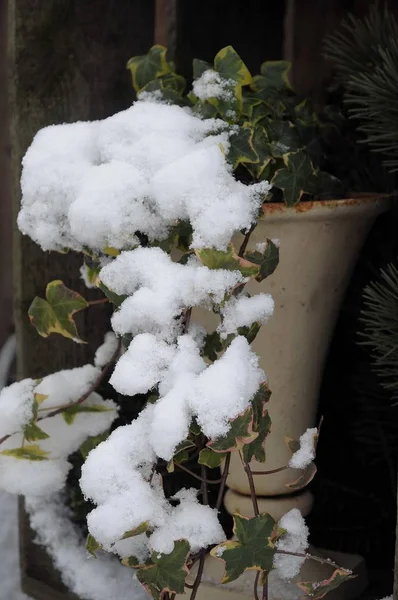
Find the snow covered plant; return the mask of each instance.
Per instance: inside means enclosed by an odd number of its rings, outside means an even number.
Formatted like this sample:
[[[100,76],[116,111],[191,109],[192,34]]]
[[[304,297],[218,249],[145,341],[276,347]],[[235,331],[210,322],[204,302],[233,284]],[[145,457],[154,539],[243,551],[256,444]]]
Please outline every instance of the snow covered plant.
[[[308,530],[300,513],[294,509],[278,523],[269,514],[259,514],[250,462],[265,460],[264,445],[271,423],[266,406],[270,395],[265,375],[250,345],[273,311],[273,299],[267,294],[249,295],[244,288],[251,279],[260,282],[277,268],[279,247],[270,240],[250,249],[250,237],[271,184],[265,180],[249,185],[235,178],[230,156],[233,136],[253,133],[223,120],[201,115],[191,108],[168,104],[162,94],[149,90],[128,109],[102,121],[51,126],[39,131],[23,159],[22,204],[18,219],[19,228],[47,251],[78,251],[85,257],[81,273],[91,295],[96,287],[97,298],[89,301],[57,280],[48,284],[45,298],[34,298],[28,315],[40,335],[60,334],[81,344],[73,314],[101,301],[112,306],[111,328],[91,365],[52,374],[38,381],[29,379],[11,385],[0,393],[0,487],[26,496],[32,524],[51,553],[66,582],[84,599],[128,598],[126,578],[130,571],[116,562],[124,576],[117,575],[108,567],[86,566],[76,531],[64,533],[69,512],[59,508],[70,465],[70,454],[85,446],[79,486],[89,501],[87,550],[102,562],[107,553],[116,554],[154,598],[170,598],[189,589],[194,600],[201,579],[206,551],[225,562],[224,582],[232,582],[248,569],[256,569],[266,597],[268,575],[273,569],[284,579],[296,577],[306,556]],[[193,85],[195,94],[232,102],[236,110],[241,107],[242,86],[251,80],[246,67],[230,47],[216,55],[216,69]],[[252,489],[253,518],[234,515],[236,541],[228,541],[218,519],[232,451],[240,455]],[[153,69],[163,69],[162,80],[177,86],[180,80],[160,48],[151,50],[152,60],[142,57],[129,63],[136,83],[142,88]],[[299,442],[289,441],[292,451],[291,466],[302,469],[304,478],[312,477],[317,430],[309,430]],[[328,581],[298,584],[313,598],[320,598],[351,575],[336,566]],[[206,331],[197,320],[198,308],[214,312],[219,321],[215,331]],[[185,473],[188,483],[172,494],[165,489],[164,481],[179,472]],[[97,391],[108,379],[116,400],[105,400]],[[126,418],[126,406],[142,403],[136,419]],[[239,231],[244,233],[243,243],[237,244]]]

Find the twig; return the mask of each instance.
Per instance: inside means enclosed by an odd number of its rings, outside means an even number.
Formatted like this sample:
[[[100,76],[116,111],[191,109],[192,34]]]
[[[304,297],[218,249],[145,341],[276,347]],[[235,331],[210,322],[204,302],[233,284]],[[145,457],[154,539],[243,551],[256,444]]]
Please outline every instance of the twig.
[[[216,505],[216,510],[218,511],[220,510],[226,484],[227,477],[228,477],[231,458],[231,453],[229,452],[226,457],[225,462],[223,474],[221,480],[217,498]]]
[[[57,415],[61,413],[67,409],[71,407],[76,406],[84,402],[99,386],[110,370],[120,351],[121,343],[120,340],[116,349],[108,363],[105,366],[100,373],[98,377],[86,392],[76,401],[66,405],[64,405],[50,412],[46,415],[42,416],[37,419],[37,422]],[[16,434],[10,434],[0,438],[0,445],[10,437]]]
[[[185,311],[183,319],[183,328],[185,333],[188,331],[190,323],[192,312],[192,307],[190,307],[185,310]]]
[[[205,479],[204,480],[202,476],[196,474],[188,468],[184,466],[181,464],[176,464],[175,466],[183,470],[196,479],[204,483],[209,484],[217,484],[222,482],[222,478],[217,479],[213,480]]]
[[[94,300],[90,301],[87,301],[87,302],[89,306],[101,304],[108,303],[109,301],[109,299],[107,298],[103,298],[101,299]]]
[[[239,450],[239,454],[245,471],[248,479],[250,490],[250,492],[254,513],[256,517],[260,514],[256,494],[253,476],[251,470],[249,463],[246,463],[243,459],[242,453]]]
[[[252,475],[267,475],[276,473],[281,472],[288,469],[290,467],[286,466],[284,466],[276,469],[265,471],[251,471]]]
[[[192,589],[190,600],[195,600],[197,593],[198,589],[200,585],[203,574],[206,553],[206,549],[202,549],[200,553],[199,565],[197,573]],[[208,491],[206,485],[207,474],[207,470],[205,465],[201,465],[202,485],[201,484],[202,494],[202,503],[206,506],[208,503]]]
[[[246,250],[251,234],[253,231],[256,225],[254,224],[246,234],[239,250],[238,255],[239,257],[243,257],[244,253]]]
[[[254,596],[255,600],[259,600],[258,591],[258,587],[260,575],[261,575],[261,571],[257,571],[254,583],[254,588],[253,593],[254,591]]]
[[[328,565],[335,568],[344,570],[347,574],[351,574],[351,571],[342,567],[330,559],[328,558],[323,558],[306,553],[301,553],[284,550],[278,549],[277,548],[276,553],[286,555],[295,556],[312,560],[321,564]],[[356,577],[356,575],[352,575],[352,577]]]
[[[263,587],[262,600],[268,600],[268,577],[266,577],[266,579],[263,585]]]

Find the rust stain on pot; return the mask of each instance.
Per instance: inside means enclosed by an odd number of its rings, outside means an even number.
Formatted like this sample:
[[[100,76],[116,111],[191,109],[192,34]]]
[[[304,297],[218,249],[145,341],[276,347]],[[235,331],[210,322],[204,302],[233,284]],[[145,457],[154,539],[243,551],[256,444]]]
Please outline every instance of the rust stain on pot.
[[[340,199],[322,200],[304,201],[290,207],[283,203],[269,203],[265,202],[263,205],[263,214],[272,214],[290,211],[298,213],[305,213],[311,211],[312,209],[320,206],[332,209],[341,206],[355,206],[360,205],[367,201],[371,202],[377,200],[386,199],[390,196],[387,194],[354,194],[349,198]]]

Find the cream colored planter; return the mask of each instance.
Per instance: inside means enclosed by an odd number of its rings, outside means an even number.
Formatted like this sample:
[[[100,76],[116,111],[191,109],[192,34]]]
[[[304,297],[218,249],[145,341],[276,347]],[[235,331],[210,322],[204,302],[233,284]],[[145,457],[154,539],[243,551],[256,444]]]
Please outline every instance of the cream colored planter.
[[[302,203],[293,208],[280,204],[264,204],[264,215],[250,238],[249,248],[269,238],[280,240],[280,262],[275,272],[261,283],[251,282],[247,288],[250,293],[268,292],[275,299],[275,314],[261,329],[252,347],[260,356],[260,363],[267,375],[272,393],[269,408],[272,424],[272,430],[266,441],[266,465],[252,461],[253,470],[275,469],[288,464],[290,453],[285,442],[285,436],[298,439],[306,429],[315,425],[318,397],[324,362],[343,296],[359,251],[374,220],[378,214],[388,209],[390,200],[379,196],[367,196],[359,198]],[[289,494],[286,484],[296,479],[300,472],[290,469],[274,475],[255,476],[257,495],[267,497]],[[233,453],[227,485],[232,490],[246,496],[250,494],[249,486],[238,455]],[[195,315],[210,329],[214,327],[214,316],[203,312]],[[238,509],[237,498],[226,497],[227,507]],[[234,246],[239,247],[242,237],[237,235]],[[240,511],[247,512],[245,501]]]

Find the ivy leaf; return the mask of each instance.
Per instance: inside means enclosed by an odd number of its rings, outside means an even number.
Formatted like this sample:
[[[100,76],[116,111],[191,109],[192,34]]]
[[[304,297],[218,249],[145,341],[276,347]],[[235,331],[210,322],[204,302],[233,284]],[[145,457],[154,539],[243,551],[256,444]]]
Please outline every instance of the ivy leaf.
[[[311,193],[313,189],[313,177],[315,173],[313,166],[309,157],[302,151],[292,153],[288,153],[283,156],[285,167],[277,171],[271,181],[272,185],[282,190],[284,195],[284,199],[288,206],[293,206],[298,203],[305,192]]]
[[[42,337],[47,337],[52,333],[56,333],[80,343],[85,343],[79,337],[73,317],[75,313],[88,307],[87,301],[80,295],[76,292],[67,288],[61,280],[56,280],[49,283],[46,288],[46,299],[36,297],[30,306],[28,313],[31,323]]]
[[[289,80],[289,72],[291,68],[291,63],[288,61],[266,61],[261,66],[261,75],[255,76],[252,83],[252,89],[255,91],[261,92],[264,97],[282,94],[283,92],[288,93],[292,91],[292,87]]]
[[[212,65],[209,63],[200,59],[193,59],[193,79],[196,80],[200,78],[206,70],[212,69]]]
[[[317,199],[338,199],[344,197],[345,192],[345,188],[343,182],[329,173],[323,171],[319,171],[316,175],[314,182],[315,187],[314,194]]]
[[[11,456],[20,459],[25,459],[35,461],[39,461],[48,460],[49,452],[45,451],[39,446],[35,444],[25,445],[22,447],[11,449],[4,450],[0,452],[0,454],[7,456]]]
[[[242,327],[238,327],[237,330],[238,335],[244,336],[247,340],[249,344],[252,344],[260,330],[261,326],[258,322],[254,322],[250,327],[246,326]]]
[[[232,46],[226,46],[219,51],[215,57],[214,62],[214,67],[223,78],[227,79],[231,79],[241,86],[250,84],[252,80],[252,76],[244,63]]]
[[[267,238],[266,241],[266,247],[263,253],[258,251],[250,252],[245,254],[245,257],[248,261],[259,265],[259,272],[255,279],[260,282],[272,274],[275,270],[279,263],[279,247],[271,240]]]
[[[259,158],[259,162],[255,164],[251,164],[247,166],[248,170],[258,179],[262,176],[267,166],[271,163],[272,159],[271,148],[269,141],[268,136],[264,127],[258,126],[254,128],[253,146]]]
[[[145,521],[138,526],[124,533],[121,539],[126,539],[140,535],[148,531],[150,525],[148,521]]]
[[[247,518],[237,514],[233,515],[234,521],[234,531],[237,541],[227,541],[217,546],[210,551],[213,557],[220,558],[225,561],[225,573],[221,583],[228,583],[238,578],[246,569],[262,571],[267,575],[272,568],[274,555],[276,551],[275,542],[278,536],[278,529],[275,521],[269,514],[265,513],[251,518]]]
[[[270,149],[273,156],[277,158],[282,158],[284,154],[297,151],[302,147],[302,144],[296,130],[295,126],[290,121],[273,121],[268,124],[267,129],[271,142]]]
[[[255,277],[259,272],[259,266],[250,262],[249,260],[238,256],[232,244],[229,244],[226,251],[224,251],[213,249],[196,249],[195,253],[197,257],[202,263],[210,269],[215,269],[238,270],[246,277]]]
[[[220,467],[221,464],[226,457],[228,453],[216,452],[209,448],[205,448],[200,451],[198,459],[198,463],[212,469],[215,468]]]
[[[335,589],[348,580],[356,577],[351,572],[341,568],[334,571],[330,578],[319,582],[302,582],[297,584],[298,587],[305,592],[307,596],[313,600],[319,600],[323,598],[331,591]]]
[[[62,416],[67,424],[70,425],[74,422],[76,415],[80,413],[93,413],[108,412],[114,410],[113,408],[109,408],[103,405],[87,405],[83,404],[76,404],[69,407],[62,411]]]
[[[167,73],[173,72],[172,64],[167,62],[166,57],[167,50],[164,46],[158,45],[154,45],[146,55],[138,56],[132,58],[128,61],[127,66],[131,73],[134,91],[138,92],[143,88],[151,81]]]
[[[195,448],[195,444],[190,440],[183,440],[176,448],[174,455],[168,463],[166,468],[169,473],[174,472],[174,465],[183,463],[189,459],[189,455],[192,448]]]
[[[104,284],[100,281],[97,286],[102,290],[105,295],[114,305],[114,306],[119,307],[122,303],[127,297],[127,295],[119,295],[115,293],[111,290]]]
[[[223,453],[241,449],[244,445],[253,441],[259,434],[253,430],[253,412],[251,406],[243,412],[230,422],[230,428],[227,434],[207,443],[207,446],[216,452],[221,452]]]
[[[48,439],[49,435],[40,428],[36,423],[33,422],[26,425],[23,430],[23,433],[26,441],[29,442],[40,440]]]
[[[317,472],[317,468],[314,462],[311,462],[308,466],[303,469],[299,477],[294,481],[287,484],[286,485],[287,488],[294,491],[298,491],[302,489],[308,485],[314,478]]]
[[[233,167],[234,170],[240,164],[251,163],[249,164],[259,163],[259,158],[254,148],[253,141],[254,129],[250,127],[240,127],[238,132],[233,134],[229,137],[230,147],[227,157],[228,161]]]
[[[217,354],[223,350],[223,344],[219,334],[216,330],[211,333],[206,335],[202,352],[204,356],[208,357],[210,361],[214,362],[218,358]]]
[[[90,451],[97,447],[101,442],[106,440],[109,435],[109,431],[93,436],[88,437],[82,444],[80,447],[80,453],[84,460],[86,459]]]
[[[157,552],[152,553],[151,557],[152,565],[141,567],[137,572],[137,578],[150,594],[155,598],[160,598],[164,592],[175,593],[184,593],[184,586],[186,577],[189,572],[186,563],[190,550],[189,543],[185,540],[179,540],[175,542],[173,551],[169,554],[160,554]]]
[[[88,534],[86,541],[85,547],[89,554],[95,558],[97,558],[96,551],[97,551],[103,548],[102,547],[91,534]]]
[[[259,462],[265,462],[266,459],[264,447],[264,443],[271,430],[271,419],[265,406],[271,396],[271,392],[266,382],[264,382],[255,395],[252,400],[253,414],[253,430],[259,434],[251,443],[245,445],[242,449],[244,461],[248,463],[254,458]]]

